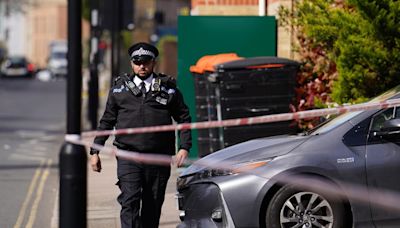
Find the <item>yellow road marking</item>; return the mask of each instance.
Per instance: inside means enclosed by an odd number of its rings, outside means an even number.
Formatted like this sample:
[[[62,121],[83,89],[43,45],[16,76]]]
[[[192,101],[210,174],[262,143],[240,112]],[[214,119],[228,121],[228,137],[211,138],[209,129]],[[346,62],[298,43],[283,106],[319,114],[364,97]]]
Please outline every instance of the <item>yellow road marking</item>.
[[[37,190],[35,199],[32,205],[31,211],[28,221],[26,225],[26,228],[32,228],[34,224],[36,217],[39,204],[43,194],[43,191],[45,183],[49,175],[50,171],[50,167],[52,163],[52,159],[48,159],[46,169],[43,171],[38,188]]]
[[[20,228],[24,218],[28,204],[35,188],[36,188],[36,184],[42,170],[42,168],[45,159],[41,159],[40,165],[36,170],[32,180],[28,189],[28,192],[23,203],[21,208],[16,222],[14,226],[14,228]]]

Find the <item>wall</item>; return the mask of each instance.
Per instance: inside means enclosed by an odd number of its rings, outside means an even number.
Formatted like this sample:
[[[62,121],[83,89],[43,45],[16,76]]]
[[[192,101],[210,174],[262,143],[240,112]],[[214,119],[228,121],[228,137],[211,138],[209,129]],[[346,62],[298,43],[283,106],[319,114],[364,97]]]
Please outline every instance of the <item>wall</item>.
[[[27,16],[28,39],[27,40],[28,58],[39,67],[46,67],[49,50],[49,45],[51,41],[58,40],[67,40],[67,1],[65,0],[36,0],[29,9]],[[82,21],[82,41],[86,42],[89,37],[90,27],[88,21]]]
[[[51,41],[58,40],[67,40],[67,28],[66,30],[67,22],[67,10],[66,5],[55,5],[51,4],[47,5],[41,4],[31,9],[29,14],[30,30],[30,37],[31,37],[29,41],[31,45],[28,53],[28,57],[37,65],[40,67],[45,67],[47,60],[49,51],[48,46]]]
[[[258,0],[192,0],[192,6],[191,15],[258,15]]]
[[[293,34],[290,28],[285,27],[278,27],[278,56],[292,59],[296,59],[294,53],[292,49],[293,45]],[[283,6],[289,8],[287,9],[291,9],[295,1],[291,0],[268,0],[267,14],[272,16],[276,16],[278,19],[278,10],[280,6]]]

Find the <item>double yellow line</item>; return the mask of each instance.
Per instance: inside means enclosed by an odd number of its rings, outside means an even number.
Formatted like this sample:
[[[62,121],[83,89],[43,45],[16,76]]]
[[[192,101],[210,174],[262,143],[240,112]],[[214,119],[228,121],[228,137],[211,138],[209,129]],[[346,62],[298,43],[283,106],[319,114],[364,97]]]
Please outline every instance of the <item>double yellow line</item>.
[[[16,222],[13,228],[18,228],[22,227],[22,225],[25,219],[25,215],[29,204],[32,200],[32,203],[29,216],[27,218],[27,222],[24,228],[32,228],[34,224],[36,217],[38,209],[39,204],[42,197],[45,184],[50,172],[50,168],[52,164],[52,159],[42,159],[39,166],[36,170],[31,182],[26,196],[21,208]],[[36,193],[33,200],[32,198],[36,189]]]

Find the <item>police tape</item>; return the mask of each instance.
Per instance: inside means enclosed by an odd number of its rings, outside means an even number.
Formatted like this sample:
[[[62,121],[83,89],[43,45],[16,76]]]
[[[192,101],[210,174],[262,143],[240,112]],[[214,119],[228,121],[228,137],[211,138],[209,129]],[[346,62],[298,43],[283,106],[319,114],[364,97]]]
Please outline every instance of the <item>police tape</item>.
[[[344,200],[349,199],[356,201],[373,205],[380,208],[394,210],[400,212],[400,193],[385,189],[379,189],[372,187],[367,188],[361,185],[342,181],[334,183],[330,181],[313,177],[303,174],[296,174],[295,176],[287,175],[280,175],[276,181],[280,184],[289,184],[294,186],[319,192],[333,199],[338,200],[342,199]],[[72,137],[66,140],[73,143],[91,147],[110,155],[112,155],[124,159],[146,164],[169,166],[174,163],[174,159],[171,155],[153,154],[145,154],[137,152],[123,150],[112,147],[108,147],[97,144],[93,144],[87,140],[80,140],[80,139]],[[199,173],[203,178],[207,178],[207,174],[211,174],[206,170],[223,170],[238,174],[239,173],[253,175],[262,178],[271,179],[272,177],[256,169],[257,168],[267,163],[267,161],[260,161],[255,165],[243,167],[238,167],[236,162],[219,161],[216,163],[210,163],[210,161],[194,160],[187,159],[184,165],[187,166],[194,163],[198,167],[202,167],[204,171]],[[338,191],[338,184],[340,184],[341,191]]]
[[[66,137],[66,141],[76,144],[83,145],[110,154],[126,159],[144,163],[166,165],[173,163],[175,160],[168,155],[158,154],[149,154],[132,151],[123,150],[112,147],[108,147],[91,142],[88,137],[111,135],[131,134],[170,131],[188,129],[201,129],[221,127],[236,126],[257,124],[308,118],[317,117],[326,115],[339,114],[348,112],[368,110],[387,108],[393,107],[400,104],[400,99],[393,99],[391,100],[376,102],[371,102],[359,104],[332,108],[313,110],[303,111],[292,113],[274,114],[255,117],[251,117],[225,120],[221,121],[213,121],[181,124],[157,126],[111,130],[105,131],[91,131],[83,132],[82,134],[83,140],[79,136],[75,137]],[[190,165],[192,162],[187,159],[185,165]]]
[[[377,102],[371,102],[353,105],[343,106],[332,108],[302,111],[291,113],[273,114],[254,117],[237,118],[218,121],[211,121],[179,124],[155,126],[109,130],[101,131],[87,131],[82,133],[82,137],[106,136],[109,135],[135,134],[142,133],[161,132],[170,131],[192,129],[202,129],[224,127],[230,127],[246,125],[250,125],[274,122],[303,119],[335,114],[340,114],[348,112],[360,111],[367,110],[387,108],[393,107],[400,104],[400,97],[399,99],[395,99]]]
[[[159,165],[170,166],[168,165],[174,164],[174,158],[170,155],[150,153],[142,153],[134,151],[130,151],[116,148],[111,146],[105,146],[93,143],[87,140],[73,139],[67,140],[68,141],[75,144],[90,147],[97,150],[112,156],[118,157],[124,159],[146,164]],[[184,165],[189,165],[189,159],[186,164]]]
[[[367,188],[358,184],[351,183],[342,181],[334,183],[327,180],[313,177],[303,174],[297,174],[295,175],[280,175],[276,181],[280,184],[289,184],[294,186],[319,192],[333,199],[338,200],[342,199],[344,200],[349,199],[360,202],[369,204],[379,208],[392,210],[400,212],[400,193],[386,189],[378,189],[371,186]],[[97,144],[93,144],[87,140],[80,140],[76,138],[70,138],[66,141],[77,144],[91,147],[110,155],[112,155],[124,159],[146,164],[169,166],[174,163],[174,158],[168,155],[156,154],[146,154],[118,149],[111,147],[107,147]],[[195,163],[196,166],[203,168],[205,172],[198,173],[207,179],[207,174],[206,170],[216,170],[220,171],[224,170],[233,173],[239,173],[257,176],[261,178],[270,179],[274,178],[256,169],[257,168],[268,163],[265,161],[258,161],[256,165],[242,167],[238,167],[236,162],[232,162],[220,161],[212,163],[210,161],[204,162],[201,160],[191,160],[187,159],[184,165],[186,166]],[[338,184],[340,183],[341,191],[338,191]]]
[[[294,113],[275,114],[255,117],[234,119],[219,121],[199,122],[195,123],[147,127],[137,128],[121,129],[109,131],[89,131],[82,134],[83,137],[89,137],[109,135],[143,133],[180,130],[187,129],[199,129],[257,124],[282,121],[309,118],[327,115],[338,114],[349,112],[387,108],[400,105],[400,98],[379,102],[372,102],[354,105],[344,106],[333,108],[303,111]],[[389,190],[370,188],[368,189],[364,186],[348,183],[342,183],[340,184],[343,191],[337,191],[337,184],[333,185],[329,182],[304,176],[287,176],[279,177],[278,183],[295,185],[307,189],[311,188],[332,197],[348,199],[366,203],[382,208],[400,211],[400,194]],[[170,165],[174,163],[174,159],[171,155],[155,154],[148,154],[132,151],[128,151],[105,146],[92,143],[89,138],[85,139],[69,137],[65,141],[94,148],[107,154],[141,163],[157,165]],[[208,169],[229,170],[233,172],[244,173],[254,175],[263,178],[272,178],[260,172],[254,167],[250,167],[246,169],[238,169],[235,163],[221,162],[214,164],[206,163],[201,160],[192,160],[186,159],[185,165],[195,164]]]

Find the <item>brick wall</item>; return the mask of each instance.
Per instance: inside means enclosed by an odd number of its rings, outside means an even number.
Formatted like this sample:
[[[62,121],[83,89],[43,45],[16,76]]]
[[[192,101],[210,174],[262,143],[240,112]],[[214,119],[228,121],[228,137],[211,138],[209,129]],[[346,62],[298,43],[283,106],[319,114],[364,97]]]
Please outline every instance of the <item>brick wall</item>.
[[[191,14],[194,15],[258,15],[258,0],[192,0],[192,10]]]
[[[27,16],[28,19],[27,26],[29,30],[27,39],[28,47],[27,55],[30,60],[39,67],[46,67],[49,50],[49,45],[51,41],[58,40],[67,40],[67,2],[62,0],[55,0],[49,1],[38,1],[37,4],[30,7]],[[82,21],[82,40],[85,41],[90,38],[90,24],[86,21]]]
[[[256,6],[235,6],[231,5],[223,6],[217,6],[219,7],[208,5],[209,6],[203,5],[205,6],[198,6],[194,9],[192,9],[191,15],[258,15],[258,7]]]
[[[66,20],[66,7],[60,8],[60,6],[51,4],[52,5],[43,5],[37,6],[31,9],[29,13],[29,25],[31,37],[27,40],[30,44],[30,48],[28,53],[28,57],[32,62],[40,67],[45,67],[46,65],[48,54],[48,46],[51,41],[56,40],[63,40],[67,39]],[[65,19],[63,24],[61,18]]]
[[[258,0],[192,0],[192,8],[199,6],[210,5],[242,5],[246,6],[253,5],[258,5]]]
[[[289,28],[278,27],[278,53],[277,53],[279,57],[283,57],[293,59],[295,58],[294,54],[292,51],[293,36],[291,31],[287,29]],[[281,5],[290,9],[291,9],[293,2],[293,0],[268,0],[267,14],[272,16],[276,16],[278,20],[278,10]]]

